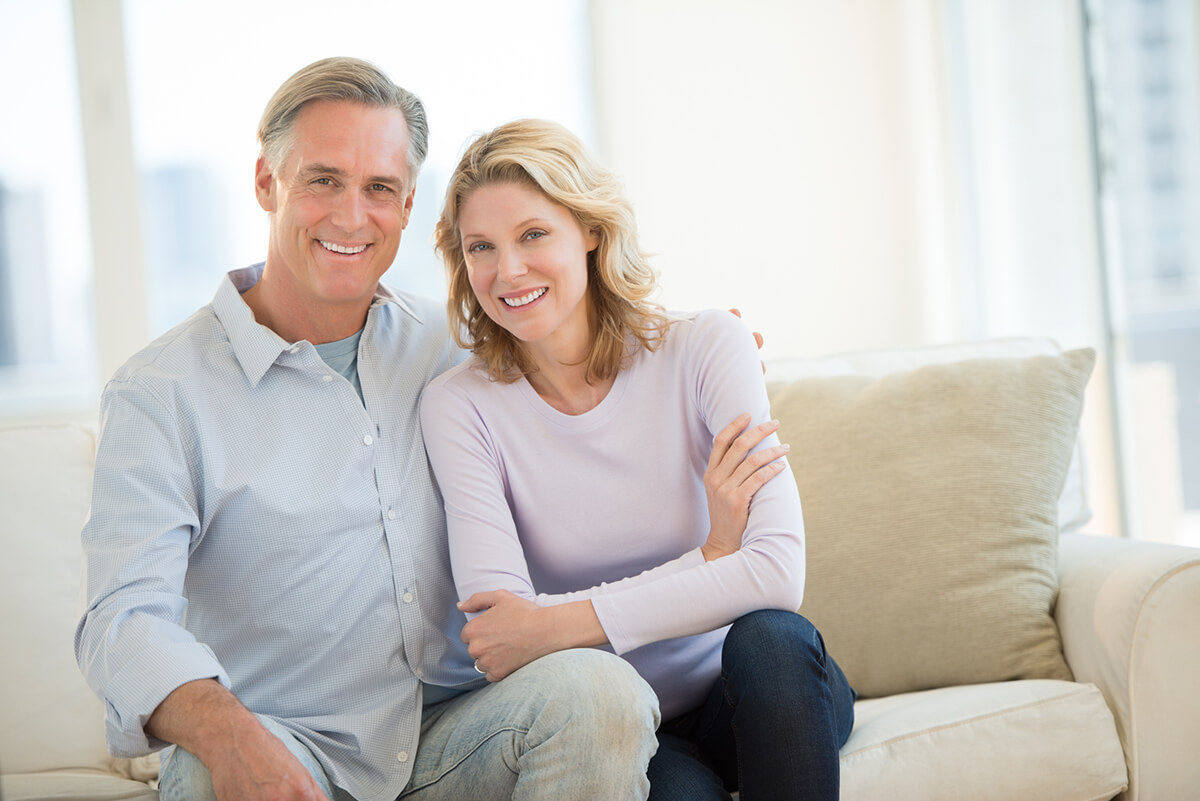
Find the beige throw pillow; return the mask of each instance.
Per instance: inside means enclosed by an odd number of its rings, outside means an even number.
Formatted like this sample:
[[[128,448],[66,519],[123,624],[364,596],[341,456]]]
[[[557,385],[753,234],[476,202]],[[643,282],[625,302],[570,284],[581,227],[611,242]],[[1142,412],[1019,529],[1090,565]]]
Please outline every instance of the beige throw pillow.
[[[1071,678],[1052,614],[1057,592],[1057,506],[1075,442],[1085,387],[1096,357],[1091,349],[1028,358],[970,360],[873,378],[850,376],[806,379],[771,388],[772,411],[781,422],[780,438],[793,446],[789,458],[798,483],[806,523],[808,564],[803,612],[821,630],[829,650],[863,698],[937,687],[1023,678]]]

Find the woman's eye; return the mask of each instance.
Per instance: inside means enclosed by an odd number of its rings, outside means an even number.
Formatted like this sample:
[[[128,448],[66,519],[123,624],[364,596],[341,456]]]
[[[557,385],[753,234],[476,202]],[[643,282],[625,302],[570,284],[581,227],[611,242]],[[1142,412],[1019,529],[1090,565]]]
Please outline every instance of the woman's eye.
[[[546,232],[538,230],[539,231],[530,231],[526,236],[527,239],[535,240],[544,237],[546,234]]]
[[[477,253],[481,252],[489,247],[486,243],[479,242],[471,245],[467,248],[467,253]]]

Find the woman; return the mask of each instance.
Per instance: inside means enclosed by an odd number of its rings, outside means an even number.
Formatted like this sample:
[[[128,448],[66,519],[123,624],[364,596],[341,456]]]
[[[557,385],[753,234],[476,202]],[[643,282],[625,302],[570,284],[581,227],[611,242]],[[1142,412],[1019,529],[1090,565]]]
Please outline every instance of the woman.
[[[648,300],[656,284],[636,241],[634,218],[613,177],[594,162],[577,138],[554,123],[524,120],[502,126],[471,143],[451,179],[435,243],[449,270],[451,324],[475,357],[431,383],[421,401],[426,445],[445,500],[453,568],[464,611],[475,616],[462,631],[478,670],[495,682],[545,653],[566,648],[609,645],[638,669],[660,695],[660,750],[650,763],[651,798],[729,799],[727,790],[740,789],[743,800],[838,798],[838,750],[851,728],[853,693],[811,624],[793,612],[801,602],[804,572],[803,522],[796,487],[774,432],[754,341],[739,320],[720,310],[670,317]]]

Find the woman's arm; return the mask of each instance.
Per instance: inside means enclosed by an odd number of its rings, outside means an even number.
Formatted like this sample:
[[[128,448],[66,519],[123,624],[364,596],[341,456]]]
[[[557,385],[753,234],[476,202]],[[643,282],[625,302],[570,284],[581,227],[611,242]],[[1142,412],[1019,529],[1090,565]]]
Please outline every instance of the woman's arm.
[[[620,654],[652,642],[699,633],[724,626],[748,612],[766,608],[796,610],[803,598],[805,559],[803,517],[795,481],[785,459],[780,473],[754,494],[740,551],[721,558],[694,565],[649,583],[593,597],[594,609],[615,651]],[[671,335],[682,336],[679,326],[690,325],[685,343],[683,376],[692,388],[692,413],[699,416],[708,431],[716,431],[729,420],[748,409],[754,422],[770,420],[769,403],[753,337],[741,322],[723,311],[699,312],[691,322],[678,323]],[[779,445],[776,436],[765,440],[760,449]]]
[[[516,669],[552,651],[608,644],[608,639],[591,602],[580,593],[576,600],[559,599],[557,604],[540,606],[505,590],[475,593],[458,607],[473,618],[461,633],[478,668],[492,681],[498,681]],[[748,428],[749,413],[736,419],[715,438],[704,479],[709,508],[710,534],[701,550],[706,562],[734,553],[740,548],[752,497],[758,489],[784,468],[777,460],[787,450],[784,445],[750,454],[750,450],[779,427],[775,421]],[[604,588],[617,592],[669,573],[660,566]]]
[[[421,409],[426,444],[445,499],[454,577],[470,613],[489,610],[464,631],[473,646],[489,625],[488,616],[514,628],[496,639],[533,644],[530,654],[608,640],[619,653],[659,639],[683,636],[717,628],[756,608],[796,608],[803,585],[803,522],[793,480],[769,481],[755,494],[741,551],[709,562],[701,547],[630,578],[569,593],[536,595],[509,504],[510,491],[505,454],[500,452],[475,402],[491,402],[491,393],[476,383],[470,392],[441,379],[428,387]],[[699,318],[690,334],[687,379],[693,386],[687,414],[704,418],[695,430],[716,431],[748,408],[759,424],[769,422],[766,394],[754,341],[744,326],[730,315],[716,312],[726,323]],[[557,637],[562,630],[578,632],[579,640]],[[774,435],[757,453],[779,445]],[[538,508],[521,508],[519,514],[538,514]],[[517,480],[528,479],[527,471],[520,471]],[[679,454],[680,464],[689,463],[685,454]]]
[[[422,422],[427,449],[440,481],[447,513],[452,560],[460,590],[481,565],[487,565],[487,580],[495,589],[474,593],[458,606],[473,619],[462,632],[478,665],[494,681],[543,654],[568,648],[602,645],[608,641],[590,600],[592,596],[631,588],[735,551],[740,545],[751,496],[784,467],[778,460],[787,449],[781,446],[749,452],[778,428],[773,421],[748,427],[749,415],[739,416],[715,438],[704,478],[712,523],[706,545],[668,562],[623,580],[562,594],[535,594],[507,498],[504,462],[477,410],[464,394],[432,385],[422,400]]]

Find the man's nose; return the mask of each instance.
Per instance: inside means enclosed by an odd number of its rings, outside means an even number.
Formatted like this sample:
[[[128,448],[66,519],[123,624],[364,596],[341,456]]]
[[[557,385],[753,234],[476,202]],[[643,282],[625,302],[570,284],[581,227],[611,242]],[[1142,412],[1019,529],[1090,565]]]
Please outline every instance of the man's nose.
[[[333,223],[347,232],[358,231],[365,227],[367,220],[366,201],[361,192],[348,189],[340,193],[334,210]]]

